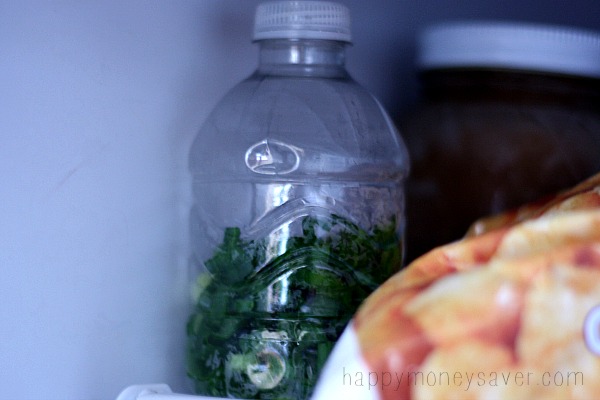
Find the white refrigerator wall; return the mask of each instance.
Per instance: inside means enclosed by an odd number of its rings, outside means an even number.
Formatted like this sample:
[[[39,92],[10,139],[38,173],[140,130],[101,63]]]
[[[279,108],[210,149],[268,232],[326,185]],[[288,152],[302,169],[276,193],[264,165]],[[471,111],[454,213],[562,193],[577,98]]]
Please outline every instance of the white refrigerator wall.
[[[0,1],[0,399],[114,399],[122,388],[133,383],[166,382],[176,391],[188,392],[184,369],[184,328],[188,304],[186,263],[189,180],[186,169],[188,145],[209,111],[228,89],[251,72],[256,64],[256,48],[249,42],[256,0],[108,0]],[[494,18],[564,24],[600,29],[600,3],[595,0],[564,2],[502,0],[456,1],[347,1],[353,16],[354,46],[349,49],[348,67],[355,78],[380,97],[392,114],[401,113],[414,101],[417,87],[412,66],[415,31],[427,23],[447,19]]]

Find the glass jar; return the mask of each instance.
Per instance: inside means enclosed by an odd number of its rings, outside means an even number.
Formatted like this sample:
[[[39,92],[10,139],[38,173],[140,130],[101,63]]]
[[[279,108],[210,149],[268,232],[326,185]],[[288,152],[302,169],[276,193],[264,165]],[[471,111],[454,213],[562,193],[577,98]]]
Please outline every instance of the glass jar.
[[[420,37],[418,44],[418,65],[422,86],[422,103],[401,123],[412,161],[412,172],[407,184],[407,241],[408,257],[412,259],[435,247],[461,238],[475,219],[504,211],[541,198],[571,186],[600,170],[600,34],[570,28],[498,22],[441,23],[426,29]]]
[[[190,156],[194,201],[191,217],[192,262],[195,309],[187,324],[188,344],[187,373],[193,380],[196,393],[223,397],[308,399],[330,350],[362,300],[403,265],[404,181],[409,165],[403,141],[379,102],[351,78],[345,68],[345,48],[350,41],[349,10],[338,3],[293,1],[260,4],[257,9],[254,38],[259,46],[259,64],[256,72],[235,87],[221,100],[206,120],[192,146]]]

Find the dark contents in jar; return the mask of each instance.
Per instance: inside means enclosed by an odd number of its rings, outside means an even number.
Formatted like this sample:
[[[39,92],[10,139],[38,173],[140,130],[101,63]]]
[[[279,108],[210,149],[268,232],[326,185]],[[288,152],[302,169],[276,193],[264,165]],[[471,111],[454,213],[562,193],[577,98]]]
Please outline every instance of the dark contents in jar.
[[[422,75],[425,102],[401,124],[412,161],[412,171],[407,184],[407,255],[409,261],[435,247],[460,239],[473,221],[481,217],[501,212],[552,194],[571,186],[600,170],[600,80],[503,70],[465,69],[430,70]]]

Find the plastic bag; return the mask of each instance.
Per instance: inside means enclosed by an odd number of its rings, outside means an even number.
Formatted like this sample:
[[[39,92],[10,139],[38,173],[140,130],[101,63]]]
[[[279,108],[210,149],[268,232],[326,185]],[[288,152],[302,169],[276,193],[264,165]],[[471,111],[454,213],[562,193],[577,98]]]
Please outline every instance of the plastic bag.
[[[416,260],[381,286],[362,304],[330,356],[316,389],[314,399],[461,399],[593,399],[600,393],[600,173],[574,188],[546,201],[522,207],[509,213],[475,222],[464,239],[435,249]]]

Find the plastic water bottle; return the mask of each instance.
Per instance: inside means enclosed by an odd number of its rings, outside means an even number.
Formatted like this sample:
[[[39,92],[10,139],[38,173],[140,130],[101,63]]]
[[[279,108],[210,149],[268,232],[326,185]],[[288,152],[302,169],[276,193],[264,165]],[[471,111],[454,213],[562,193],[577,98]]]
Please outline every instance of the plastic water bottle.
[[[332,347],[362,300],[403,265],[404,183],[408,170],[408,158],[404,143],[379,102],[351,78],[345,68],[345,48],[351,40],[349,10],[340,4],[314,1],[293,1],[259,4],[256,13],[254,37],[261,51],[257,71],[233,88],[212,111],[192,145],[189,163],[193,179],[194,205],[191,214],[191,227],[194,312],[188,322],[187,372],[198,394],[244,398],[308,398]]]

